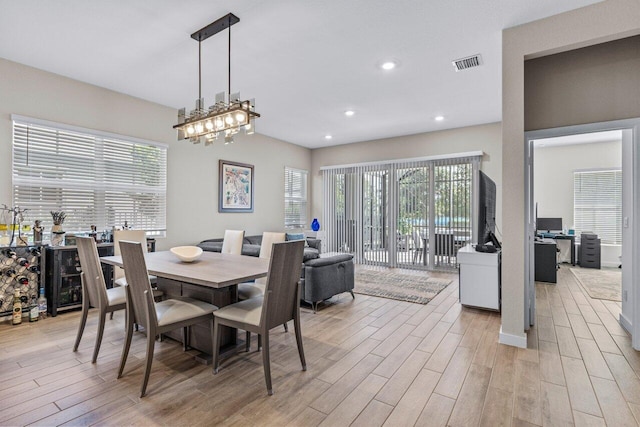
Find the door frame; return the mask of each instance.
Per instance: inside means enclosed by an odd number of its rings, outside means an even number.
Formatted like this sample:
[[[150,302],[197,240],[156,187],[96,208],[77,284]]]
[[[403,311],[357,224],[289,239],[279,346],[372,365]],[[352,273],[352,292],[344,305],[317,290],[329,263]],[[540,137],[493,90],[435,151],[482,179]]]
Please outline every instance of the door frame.
[[[623,130],[623,154],[625,138],[630,138],[629,153],[631,157],[630,167],[625,167],[622,161],[623,185],[623,194],[625,185],[631,185],[631,189],[627,192],[633,196],[627,201],[623,196],[623,213],[630,212],[628,223],[631,239],[623,239],[622,253],[623,257],[622,269],[623,281],[629,274],[631,295],[627,295],[626,302],[623,295],[621,315],[618,320],[622,327],[632,335],[632,345],[634,349],[640,350],[640,265],[632,260],[638,260],[640,256],[640,225],[636,226],[635,222],[640,219],[640,161],[640,118],[634,118],[612,121],[577,125],[525,132],[524,136],[525,150],[525,236],[530,237],[531,233],[531,225],[528,217],[533,210],[533,140],[614,130]],[[527,316],[528,291],[535,288],[532,272],[534,268],[532,255],[534,242],[532,238],[526,238],[525,243],[525,320]],[[631,313],[630,319],[623,313]],[[530,164],[531,173],[526,172]],[[535,318],[535,313],[530,314]],[[630,309],[626,309],[628,304]]]

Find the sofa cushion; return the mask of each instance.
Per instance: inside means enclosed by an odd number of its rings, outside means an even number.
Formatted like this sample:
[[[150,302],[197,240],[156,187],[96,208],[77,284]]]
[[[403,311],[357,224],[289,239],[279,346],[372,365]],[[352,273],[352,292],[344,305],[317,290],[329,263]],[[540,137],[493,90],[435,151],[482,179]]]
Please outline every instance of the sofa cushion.
[[[214,239],[212,240],[204,241],[198,244],[197,246],[201,248],[205,251],[217,252],[221,252],[222,248],[222,241],[212,241],[218,239]]]
[[[247,244],[256,245],[260,246],[262,242],[262,235],[253,235],[251,236],[245,236],[244,239],[244,244]]]
[[[318,250],[314,248],[309,247],[305,247],[304,249],[303,260],[304,264],[308,261],[318,259],[320,254]]]
[[[244,244],[242,248],[242,255],[245,255],[258,257],[260,253],[261,245],[251,244]]]

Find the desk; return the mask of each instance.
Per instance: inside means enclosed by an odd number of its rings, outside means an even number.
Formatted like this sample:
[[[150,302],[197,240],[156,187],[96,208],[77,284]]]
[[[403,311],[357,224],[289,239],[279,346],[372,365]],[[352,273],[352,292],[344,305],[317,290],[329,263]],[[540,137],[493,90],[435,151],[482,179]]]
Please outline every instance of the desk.
[[[557,247],[554,239],[544,239],[540,241],[535,241],[534,255],[535,259],[535,275],[534,280],[544,282],[557,283]]]
[[[222,307],[237,302],[237,284],[258,278],[267,276],[269,259],[249,256],[235,255],[212,252],[204,252],[199,259],[191,263],[182,263],[169,250],[145,254],[148,273],[158,277],[157,286],[168,298],[183,297],[188,297],[200,300]],[[191,327],[190,343],[192,347],[209,354],[211,346],[211,337],[209,325],[199,324]],[[235,329],[225,328],[222,334],[221,348],[227,349],[236,347],[237,341],[237,334]],[[118,256],[100,257],[101,263],[123,267],[122,258]],[[178,341],[182,340],[180,330],[166,334]]]
[[[576,264],[575,241],[575,235],[557,234],[553,234],[545,233],[537,236],[541,237],[545,237],[547,239],[554,239],[559,247],[558,240],[570,240],[570,261],[573,266],[577,265]]]

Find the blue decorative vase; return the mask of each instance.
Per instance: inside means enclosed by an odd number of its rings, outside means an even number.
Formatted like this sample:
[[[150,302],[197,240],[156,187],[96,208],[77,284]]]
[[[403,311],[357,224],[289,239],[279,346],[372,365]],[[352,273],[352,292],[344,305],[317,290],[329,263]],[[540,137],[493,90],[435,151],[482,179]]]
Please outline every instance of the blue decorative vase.
[[[315,232],[317,232],[320,228],[320,224],[317,219],[318,218],[314,218],[311,224],[311,229]]]

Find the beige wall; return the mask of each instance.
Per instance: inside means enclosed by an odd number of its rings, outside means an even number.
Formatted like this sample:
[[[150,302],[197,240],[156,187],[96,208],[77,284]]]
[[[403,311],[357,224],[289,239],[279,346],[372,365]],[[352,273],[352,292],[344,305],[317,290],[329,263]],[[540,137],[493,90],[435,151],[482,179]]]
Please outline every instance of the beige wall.
[[[526,337],[524,330],[524,317],[525,261],[524,257],[525,235],[524,170],[525,155],[524,134],[525,127],[524,72],[525,60],[640,34],[640,2],[636,0],[608,0],[603,2],[503,31],[503,120],[502,124],[503,156],[503,197],[503,220],[503,233],[502,296],[503,301],[501,341],[522,345]],[[623,98],[628,103],[627,93],[610,93],[602,96]],[[589,103],[600,103],[602,99],[588,99]]]
[[[525,66],[525,130],[535,130],[588,123],[603,122],[620,119],[640,117],[640,86],[639,81],[640,59],[640,35],[606,43],[526,61]]]
[[[158,248],[162,249],[181,244],[192,244],[206,238],[222,236],[225,228],[241,228],[251,234],[267,230],[282,230],[284,222],[284,165],[309,170],[311,163],[311,150],[257,134],[236,138],[236,143],[228,146],[220,145],[209,147],[176,141],[176,135],[172,127],[177,117],[177,110],[8,61],[0,58],[0,203],[11,204],[11,161],[12,129],[11,114],[15,114],[135,137],[169,144],[168,159],[168,175],[167,238],[158,241]],[[255,212],[251,214],[218,214],[217,209],[217,172],[219,158],[255,165]]]
[[[537,204],[539,217],[562,217],[564,227],[569,228],[573,225],[574,203],[574,172],[579,170],[594,169],[620,168],[622,160],[622,140],[596,143],[539,147],[535,149],[534,158],[534,200]]]
[[[497,183],[497,224],[500,229],[502,221],[501,210],[501,188],[502,184],[501,171],[502,156],[501,149],[501,123],[488,124],[435,132],[329,147],[313,150],[311,175],[312,179],[312,217],[322,218],[322,211],[323,203],[321,167],[367,162],[401,159],[475,151],[484,151],[481,169]]]

